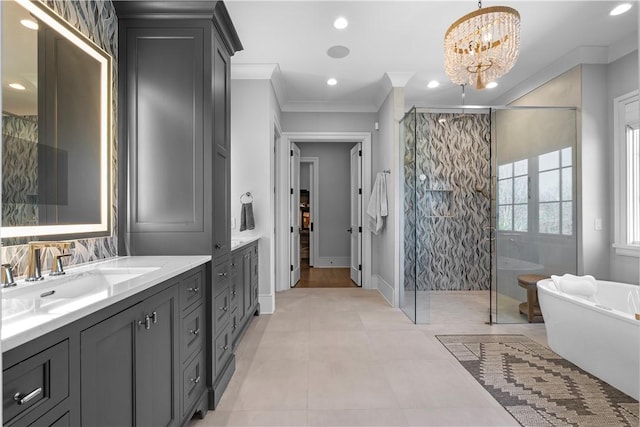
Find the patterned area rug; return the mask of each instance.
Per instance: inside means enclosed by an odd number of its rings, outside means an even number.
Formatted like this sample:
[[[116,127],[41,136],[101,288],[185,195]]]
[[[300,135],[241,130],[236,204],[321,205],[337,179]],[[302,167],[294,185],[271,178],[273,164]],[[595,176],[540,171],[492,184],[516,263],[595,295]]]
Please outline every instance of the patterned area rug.
[[[546,347],[522,335],[439,335],[438,339],[494,398],[523,426],[631,426],[636,427],[640,425],[638,401],[621,392],[562,358]]]

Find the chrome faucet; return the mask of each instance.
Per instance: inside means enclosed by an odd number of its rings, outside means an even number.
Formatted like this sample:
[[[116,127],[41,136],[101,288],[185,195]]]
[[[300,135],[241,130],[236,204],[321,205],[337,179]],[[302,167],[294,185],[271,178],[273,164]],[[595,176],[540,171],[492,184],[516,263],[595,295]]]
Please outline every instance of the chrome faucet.
[[[13,276],[12,268],[11,264],[2,264],[1,267],[1,285],[6,288],[16,286],[16,283]]]
[[[33,242],[29,242],[29,248],[28,253],[29,257],[28,272],[25,280],[29,282],[43,280],[41,260],[41,250],[45,248],[54,247],[62,251],[71,249],[71,242],[63,241],[35,241]],[[52,275],[64,274],[60,257],[71,254],[63,254],[58,256],[57,257],[52,266]]]

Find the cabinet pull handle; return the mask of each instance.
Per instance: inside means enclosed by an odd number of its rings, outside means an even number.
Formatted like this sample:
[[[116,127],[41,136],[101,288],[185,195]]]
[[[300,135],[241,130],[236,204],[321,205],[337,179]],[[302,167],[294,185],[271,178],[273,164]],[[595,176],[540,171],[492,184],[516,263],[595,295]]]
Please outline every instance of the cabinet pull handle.
[[[14,394],[13,398],[15,402],[19,405],[23,405],[27,403],[33,399],[37,396],[42,392],[42,388],[40,387],[39,387],[28,394],[24,396],[22,396],[19,392]]]
[[[199,287],[191,287],[187,289],[190,292],[196,293],[196,295],[199,291]]]
[[[221,249],[222,246],[220,245],[222,244],[216,243],[215,245],[215,249]]]
[[[195,384],[198,384],[200,381],[200,376],[195,377],[197,378],[191,378],[190,381]]]
[[[228,310],[228,307],[226,306],[222,306],[224,307],[219,307],[219,310],[226,311]]]
[[[189,332],[190,333],[195,336],[196,336],[200,333],[200,329],[198,328],[194,330],[190,329]]]
[[[237,328],[237,323],[234,323],[233,326],[233,328],[231,329],[236,330]]]
[[[236,296],[237,292],[235,289],[233,292],[232,290],[232,296]]]
[[[226,272],[220,272],[219,271],[218,276],[223,277],[225,277],[229,274]]]
[[[236,263],[231,263],[231,267],[236,267]]]
[[[153,322],[153,324],[156,324],[158,320],[158,316],[156,311],[153,311],[151,317],[151,318]]]
[[[228,345],[223,345],[225,346],[220,346],[220,349],[224,351],[228,350]]]
[[[138,325],[140,326],[144,326],[146,330],[149,330],[151,326],[151,319],[147,314],[144,319],[145,320],[138,321]]]

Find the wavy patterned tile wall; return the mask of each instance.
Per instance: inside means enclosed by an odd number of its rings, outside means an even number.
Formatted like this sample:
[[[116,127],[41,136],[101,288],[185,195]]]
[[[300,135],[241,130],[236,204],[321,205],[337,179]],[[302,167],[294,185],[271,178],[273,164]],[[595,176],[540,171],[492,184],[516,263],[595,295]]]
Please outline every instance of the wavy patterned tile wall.
[[[404,161],[405,195],[404,205],[405,213],[405,290],[489,290],[490,270],[489,243],[485,240],[490,219],[490,201],[475,188],[488,188],[490,181],[490,145],[491,129],[490,116],[486,114],[432,113],[418,113],[405,119],[405,157]]]
[[[117,178],[117,112],[118,98],[117,60],[118,46],[117,31],[118,23],[115,8],[110,0],[71,1],[61,0],[43,0],[41,1],[108,53],[112,58],[112,132],[113,138],[111,154],[112,176]],[[112,183],[112,232],[111,236],[99,238],[81,239],[74,241],[73,255],[69,261],[70,265],[79,264],[112,257],[117,255],[117,183],[115,178]],[[3,263],[11,263],[17,276],[26,275],[27,265],[27,245],[14,243],[5,239],[1,251]],[[56,249],[49,249],[43,252],[43,265],[48,267]]]

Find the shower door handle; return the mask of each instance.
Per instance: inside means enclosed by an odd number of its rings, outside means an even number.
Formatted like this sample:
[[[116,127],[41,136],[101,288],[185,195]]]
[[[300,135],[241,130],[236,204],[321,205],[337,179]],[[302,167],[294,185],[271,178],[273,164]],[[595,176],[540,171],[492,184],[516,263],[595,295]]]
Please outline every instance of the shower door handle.
[[[495,241],[496,239],[495,235],[496,231],[496,228],[492,226],[486,226],[488,227],[484,227],[484,229],[489,231],[489,236],[484,238],[483,240],[488,241]]]

